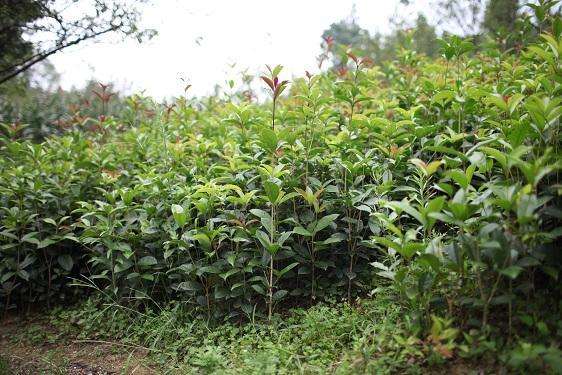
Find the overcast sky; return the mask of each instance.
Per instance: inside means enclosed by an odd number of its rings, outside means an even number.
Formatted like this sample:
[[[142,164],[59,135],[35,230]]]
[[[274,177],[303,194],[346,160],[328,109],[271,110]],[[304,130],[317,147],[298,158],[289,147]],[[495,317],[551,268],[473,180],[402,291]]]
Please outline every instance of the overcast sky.
[[[90,43],[71,48],[51,58],[61,76],[62,88],[79,87],[92,76],[103,82],[115,82],[120,87],[135,91],[145,90],[146,94],[161,98],[182,94],[183,87],[182,77],[190,80],[193,94],[204,95],[212,92],[215,84],[225,85],[226,80],[238,78],[241,70],[248,68],[250,74],[260,73],[266,64],[281,64],[285,66],[284,78],[303,74],[304,70],[317,71],[315,58],[319,53],[322,32],[331,24],[349,16],[355,3],[358,23],[372,32],[388,32],[390,28],[388,19],[398,11],[405,12],[403,7],[398,8],[398,0],[215,0],[192,1],[188,0],[151,0],[152,4],[144,8],[142,26],[158,30],[158,35],[151,41],[140,45],[133,41]],[[420,0],[409,11],[412,16],[418,9],[422,9],[426,1]]]

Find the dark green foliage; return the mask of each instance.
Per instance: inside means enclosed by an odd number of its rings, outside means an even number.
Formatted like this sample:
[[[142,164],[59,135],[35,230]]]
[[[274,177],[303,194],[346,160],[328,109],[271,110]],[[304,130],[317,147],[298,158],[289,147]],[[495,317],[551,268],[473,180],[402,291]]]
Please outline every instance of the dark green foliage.
[[[4,74],[4,71],[10,68],[14,61],[21,60],[33,52],[33,48],[32,43],[23,39],[24,28],[21,26],[32,22],[39,18],[43,15],[42,6],[40,1],[28,0],[5,0],[0,3],[0,73]]]
[[[519,0],[490,0],[487,6],[484,17],[483,25],[485,29],[493,33],[509,33],[514,31],[516,26],[517,14],[519,7]]]

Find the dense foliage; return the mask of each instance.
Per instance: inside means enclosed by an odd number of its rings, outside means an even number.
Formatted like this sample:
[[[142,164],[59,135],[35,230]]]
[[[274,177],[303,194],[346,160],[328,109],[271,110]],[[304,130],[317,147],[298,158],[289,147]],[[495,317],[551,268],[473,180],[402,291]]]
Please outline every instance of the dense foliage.
[[[560,146],[562,22],[556,17],[537,43],[525,47],[521,52],[500,53],[494,47],[472,55],[471,42],[454,36],[441,41],[441,58],[433,60],[404,49],[397,60],[378,67],[348,51],[347,67],[287,82],[280,79],[282,67],[271,67],[262,79],[272,98],[267,104],[254,104],[243,95],[224,100],[214,97],[199,101],[180,98],[171,106],[160,106],[145,98],[133,98],[125,118],[100,116],[95,127],[76,129],[38,144],[3,137],[0,188],[0,262],[1,302],[5,309],[64,298],[83,291],[68,284],[91,287],[115,300],[146,307],[168,301],[179,301],[205,316],[245,320],[273,314],[282,305],[353,299],[384,283],[396,290],[396,302],[404,307],[411,330],[425,332],[436,321],[432,314],[454,318],[461,327],[499,327],[511,337],[514,326],[526,325],[558,340],[562,331],[558,319],[548,320],[541,312],[560,314],[561,224]],[[454,339],[451,330],[438,340],[447,356],[446,342]],[[99,95],[104,104],[110,97]]]
[[[14,81],[4,85],[0,91],[0,125],[5,136],[13,140],[18,139],[28,139],[39,142],[52,135],[60,135],[70,128],[77,129],[88,129],[99,125],[100,116],[109,116],[119,114],[120,120],[125,122],[134,121],[132,117],[128,116],[134,108],[135,98],[129,98],[129,106],[125,106],[125,99],[114,89],[113,85],[105,85],[101,86],[95,81],[90,81],[81,89],[64,90],[59,87],[57,74],[53,72],[48,72],[52,74],[44,74],[42,79],[50,82],[49,87],[42,87],[39,83],[27,86]],[[104,96],[109,96],[110,101],[104,102],[100,99]],[[54,69],[47,64],[46,69]]]

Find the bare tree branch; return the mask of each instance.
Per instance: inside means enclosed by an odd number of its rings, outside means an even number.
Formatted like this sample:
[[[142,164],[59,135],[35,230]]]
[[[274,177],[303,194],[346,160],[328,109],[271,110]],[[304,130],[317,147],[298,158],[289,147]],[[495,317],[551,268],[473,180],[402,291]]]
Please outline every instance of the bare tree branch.
[[[0,3],[0,77],[1,84],[25,72],[34,65],[59,51],[87,40],[93,39],[105,34],[113,33],[125,36],[135,36],[139,41],[146,37],[150,38],[155,32],[151,30],[140,30],[137,25],[140,17],[140,12],[137,5],[147,0],[70,0],[66,1],[40,0],[1,0],[8,1],[8,5]]]
[[[28,59],[24,62],[19,64],[19,67],[4,76],[0,76],[0,84],[1,84],[28,70],[34,65],[44,60],[50,56],[66,48],[77,44],[86,40],[92,39],[102,35],[116,30],[115,25],[109,28],[91,35],[87,35],[82,37],[66,43],[48,51],[43,52],[39,54],[34,55],[34,57]],[[7,69],[2,72],[10,71]]]

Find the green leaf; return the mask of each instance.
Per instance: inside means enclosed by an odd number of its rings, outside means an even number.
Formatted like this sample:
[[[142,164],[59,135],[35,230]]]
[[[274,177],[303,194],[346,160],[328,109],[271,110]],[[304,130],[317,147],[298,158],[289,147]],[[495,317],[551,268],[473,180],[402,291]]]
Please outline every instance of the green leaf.
[[[389,249],[391,248],[396,250],[396,249],[400,248],[400,245],[389,239],[385,237],[373,237],[373,239],[375,242],[385,246],[388,250]]]
[[[277,273],[279,273],[279,277],[281,277],[285,274],[291,270],[299,264],[298,262],[295,262],[285,267],[281,270]]]
[[[142,267],[149,267],[157,264],[158,263],[155,257],[151,256],[145,256],[138,260],[138,265]]]
[[[271,242],[270,239],[266,233],[260,230],[256,230],[256,237],[258,240],[266,250],[266,251],[272,255],[275,255],[277,252],[281,247],[280,245]]]
[[[448,154],[456,156],[460,158],[464,161],[468,161],[468,158],[462,153],[452,148],[443,146],[425,146],[424,145],[423,150],[428,151],[432,151],[441,153],[446,154]]]
[[[412,242],[405,244],[402,248],[396,249],[399,254],[400,254],[407,259],[410,259],[416,252],[421,251],[425,248],[425,244],[421,243],[416,243]]]
[[[300,227],[295,227],[293,230],[294,233],[302,235],[307,237],[311,237],[312,235],[313,234],[304,228],[299,226]]]
[[[29,281],[29,273],[25,270],[18,270],[16,273],[16,275],[20,277],[22,279],[26,281]]]
[[[500,273],[510,278],[511,279],[516,279],[523,269],[523,268],[518,266],[512,265],[514,266],[510,266],[501,270],[500,269]]]
[[[286,231],[288,232],[283,232],[279,234],[277,241],[277,243],[279,246],[283,246],[284,242],[291,236],[293,232],[291,231]]]
[[[56,227],[58,227],[58,225],[54,219],[50,218],[44,218],[43,221],[52,225]]]
[[[299,194],[295,192],[290,192],[292,193],[285,194],[281,196],[278,200],[277,204],[279,205],[299,195]]]
[[[1,234],[2,236],[16,240],[18,240],[18,237],[12,233],[6,230],[0,232],[0,236]]]
[[[60,266],[65,270],[68,272],[72,270],[74,263],[73,259],[72,258],[69,254],[62,254],[57,257],[57,261]]]
[[[281,189],[280,189],[279,185],[272,181],[268,181],[263,182],[263,186],[266,193],[266,195],[270,203],[275,204],[280,194]]]
[[[214,295],[215,299],[221,299],[226,297],[230,294],[227,288],[217,288],[215,291]]]
[[[37,244],[37,248],[40,249],[47,247],[58,242],[58,241],[52,238],[47,238],[41,241]]]
[[[174,218],[178,226],[182,227],[186,224],[187,220],[187,216],[182,206],[175,204],[171,205],[171,210]]]
[[[389,206],[398,211],[398,210],[403,211],[407,213],[414,218],[419,222],[424,225],[425,221],[423,217],[420,212],[410,205],[410,203],[405,199],[401,201],[397,201],[389,202]]]
[[[266,293],[264,289],[261,285],[257,284],[252,284],[252,288],[257,292],[262,295],[266,295]]]
[[[235,268],[233,268],[225,272],[220,274],[219,276],[224,280],[226,280],[231,276],[240,272],[240,270]]]
[[[319,244],[324,245],[326,245],[340,242],[346,239],[345,235],[342,233],[335,233],[330,236],[330,237],[323,241],[319,242]]]
[[[269,213],[263,210],[259,209],[251,209],[250,212],[251,213],[256,216],[260,218],[265,218],[269,220],[271,220],[271,217]]]
[[[429,201],[426,206],[424,211],[425,213],[438,212],[443,208],[445,202],[445,198],[444,196],[440,196]]]
[[[31,232],[26,234],[21,238],[21,239],[22,242],[26,242],[38,245],[40,244],[40,240],[35,237],[38,233],[39,232]]]
[[[319,232],[326,227],[334,222],[339,215],[337,214],[331,214],[325,216],[318,220],[315,227],[314,228],[313,233],[317,233]]]
[[[286,290],[277,290],[273,295],[273,300],[278,301],[285,297],[288,293],[288,291]]]
[[[210,250],[211,246],[211,241],[207,234],[203,233],[198,233],[193,236],[193,237],[196,241],[197,240],[201,247],[206,250]]]
[[[446,173],[446,175],[452,179],[465,190],[468,187],[469,183],[469,181],[464,171],[457,169],[453,170],[451,170]]]
[[[480,150],[498,162],[501,166],[504,171],[508,171],[508,159],[506,155],[502,152],[496,149],[489,147],[480,147]]]
[[[430,267],[436,272],[438,272],[440,267],[440,261],[438,257],[432,254],[427,253],[420,255],[417,259],[418,262],[422,264],[426,265]]]
[[[508,112],[508,105],[504,100],[502,96],[498,94],[493,94],[489,96],[485,100],[487,104],[496,106],[496,107],[505,112]]]
[[[179,283],[175,289],[181,291],[198,291],[203,290],[203,289],[202,285],[198,282],[194,281],[186,281]]]
[[[260,218],[260,221],[263,227],[271,234],[273,234],[273,222],[270,214],[260,209],[251,209],[250,212],[254,215]]]
[[[278,139],[276,134],[274,130],[267,128],[263,128],[260,134],[260,144],[264,149],[270,153],[274,153],[277,149],[278,145]]]

